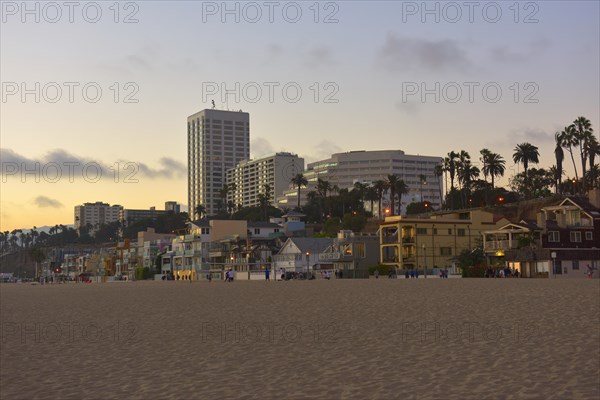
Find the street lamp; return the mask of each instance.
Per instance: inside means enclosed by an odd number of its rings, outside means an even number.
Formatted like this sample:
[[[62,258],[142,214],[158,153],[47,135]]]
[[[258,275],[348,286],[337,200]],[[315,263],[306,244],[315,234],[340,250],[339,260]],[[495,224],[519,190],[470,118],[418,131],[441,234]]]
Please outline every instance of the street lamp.
[[[426,247],[424,243],[422,246],[424,261],[424,275],[426,279],[427,277],[427,273],[426,256]]]
[[[309,259],[310,253],[308,250],[306,253],[306,261],[307,273],[306,278],[308,281],[309,275]]]

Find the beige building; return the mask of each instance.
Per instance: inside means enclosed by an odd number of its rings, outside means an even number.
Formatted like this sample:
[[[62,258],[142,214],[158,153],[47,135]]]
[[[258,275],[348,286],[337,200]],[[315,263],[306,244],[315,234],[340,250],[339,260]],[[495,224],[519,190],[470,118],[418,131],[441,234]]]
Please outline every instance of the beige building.
[[[228,201],[233,201],[236,206],[241,204],[244,207],[255,206],[259,205],[259,200],[258,196],[265,193],[265,185],[269,185],[271,191],[269,200],[270,204],[274,204],[277,197],[282,195],[284,191],[288,189],[292,178],[297,174],[304,172],[304,159],[299,157],[295,154],[281,152],[274,155],[254,160],[246,160],[241,162],[234,168],[227,170],[227,184],[236,188],[228,194]]]
[[[90,226],[90,236],[94,233],[100,225],[119,221],[120,214],[123,208],[121,205],[109,205],[108,203],[98,202],[94,203],[85,203],[82,205],[75,206],[74,211],[74,222],[75,228],[78,232],[81,227]]]
[[[434,214],[427,218],[408,218],[399,216],[387,217],[384,222],[380,224],[380,260],[382,264],[395,266],[398,270],[417,270],[421,273],[435,273],[440,269],[447,268],[452,273],[458,273],[454,259],[463,249],[473,249],[481,246],[482,233],[505,225],[510,222],[505,218],[480,209],[475,209],[438,213]]]

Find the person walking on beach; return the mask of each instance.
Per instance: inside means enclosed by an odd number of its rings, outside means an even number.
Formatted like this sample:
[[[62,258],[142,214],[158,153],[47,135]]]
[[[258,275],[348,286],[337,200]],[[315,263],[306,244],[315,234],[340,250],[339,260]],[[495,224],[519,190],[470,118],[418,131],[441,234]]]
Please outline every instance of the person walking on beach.
[[[265,271],[265,279],[266,281],[270,281],[270,272],[269,268],[266,268]]]
[[[591,279],[593,278],[594,268],[588,264],[587,265],[587,276],[590,280]]]
[[[378,279],[379,277],[379,272],[377,268],[374,273],[375,279]]]
[[[212,276],[211,272],[208,272],[207,275],[207,279],[210,284],[212,280]]]

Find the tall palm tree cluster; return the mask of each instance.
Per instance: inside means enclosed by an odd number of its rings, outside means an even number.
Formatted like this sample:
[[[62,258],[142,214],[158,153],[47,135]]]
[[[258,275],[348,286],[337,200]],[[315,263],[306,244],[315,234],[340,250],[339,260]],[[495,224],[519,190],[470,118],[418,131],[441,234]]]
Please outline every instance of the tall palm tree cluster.
[[[567,150],[570,156],[573,166],[575,175],[574,186],[579,192],[583,192],[587,189],[592,188],[599,187],[598,181],[600,177],[598,164],[596,164],[596,157],[600,157],[600,144],[594,133],[591,122],[587,118],[580,116],[575,119],[572,124],[566,127],[561,131],[555,133],[555,155],[556,163],[554,173],[554,181],[557,182],[557,189],[560,187],[559,183],[564,173],[563,167],[563,163],[565,155],[563,149]],[[581,180],[579,173],[574,153],[578,149],[581,166]]]
[[[31,249],[35,247],[68,243],[74,239],[77,239],[78,236],[75,230],[64,225],[60,224],[50,228],[48,233],[44,232],[38,232],[36,225],[26,233],[21,229],[16,229],[12,231],[8,231],[0,232],[0,245],[1,253],[5,253],[27,249]]]
[[[523,166],[523,172],[515,175],[511,180],[511,188],[515,193],[515,199],[537,197],[551,194],[548,187],[554,187],[557,193],[569,192],[574,193],[583,193],[588,189],[599,187],[599,165],[595,162],[600,156],[600,146],[589,120],[584,117],[578,117],[573,123],[555,134],[556,146],[554,152],[556,164],[547,170],[531,168],[531,164],[538,164],[540,156],[538,147],[526,142],[518,144],[514,149],[512,159],[515,163]],[[436,172],[439,176],[444,176],[446,183],[446,208],[453,209],[471,206],[475,192],[488,192],[487,198],[477,204],[494,202],[494,197],[503,199],[503,196],[490,196],[506,189],[496,188],[495,179],[503,177],[506,170],[506,162],[501,155],[484,148],[480,152],[480,160],[481,169],[472,165],[469,153],[463,150],[457,152],[451,151],[442,161]],[[575,178],[562,181],[564,173],[563,164],[565,157],[564,150],[567,151],[573,164]],[[579,158],[581,169],[581,179],[580,177],[576,158]],[[484,180],[478,179],[481,172]],[[448,177],[450,182],[448,187]]]
[[[349,213],[355,215],[365,213],[365,202],[369,203],[371,212],[375,209],[374,204],[378,202],[378,217],[381,218],[385,215],[399,215],[402,208],[402,196],[409,192],[409,187],[398,175],[390,174],[384,179],[377,180],[370,184],[356,182],[352,189],[340,188],[323,179],[318,178],[315,189],[308,192],[306,196],[308,201],[303,211],[312,216],[311,220],[322,221],[332,217],[341,217]],[[298,174],[290,181],[297,190],[297,209],[300,209],[301,189],[309,184],[303,174]],[[382,205],[384,197],[389,194],[390,202],[390,208],[384,211]]]

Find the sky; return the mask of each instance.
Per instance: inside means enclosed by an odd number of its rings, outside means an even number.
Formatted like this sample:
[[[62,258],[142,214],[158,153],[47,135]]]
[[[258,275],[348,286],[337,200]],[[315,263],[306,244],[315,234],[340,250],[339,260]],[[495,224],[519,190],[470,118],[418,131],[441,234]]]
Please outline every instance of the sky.
[[[414,154],[444,157],[449,151],[467,150],[477,166],[482,147],[501,154],[508,162],[503,184],[521,170],[512,161],[513,148],[524,141],[539,146],[541,168],[554,164],[554,134],[582,115],[591,120],[597,134],[600,129],[600,10],[599,1],[469,2],[336,1],[332,2],[247,2],[155,1],[117,2],[1,2],[0,77],[3,86],[0,107],[0,143],[2,170],[0,197],[0,230],[73,223],[74,205],[99,201],[131,208],[164,208],[164,201],[187,202],[186,117],[215,103],[217,108],[250,112],[251,157],[261,157],[280,151],[294,152],[310,163],[342,151],[397,149]],[[571,163],[565,162],[568,176],[574,175]]]

